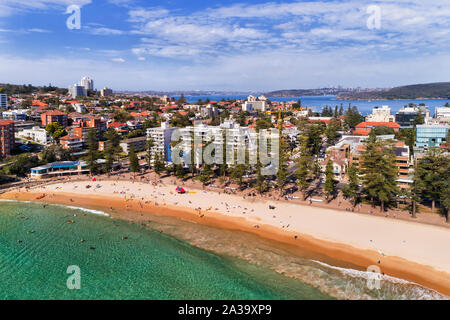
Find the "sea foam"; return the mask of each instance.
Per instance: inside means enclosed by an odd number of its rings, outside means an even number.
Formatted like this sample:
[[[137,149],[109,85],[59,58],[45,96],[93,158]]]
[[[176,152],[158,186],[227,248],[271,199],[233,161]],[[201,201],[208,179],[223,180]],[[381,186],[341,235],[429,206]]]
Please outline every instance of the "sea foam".
[[[65,205],[55,204],[51,204],[52,206],[56,206],[63,207],[75,210],[78,210],[86,212],[97,215],[101,215],[103,216],[110,217],[110,215],[109,214],[99,210],[89,209],[84,208],[80,207]],[[30,203],[34,203],[36,204],[38,202],[29,201],[25,201],[6,199],[0,199],[0,202],[12,202],[25,203],[29,204]]]

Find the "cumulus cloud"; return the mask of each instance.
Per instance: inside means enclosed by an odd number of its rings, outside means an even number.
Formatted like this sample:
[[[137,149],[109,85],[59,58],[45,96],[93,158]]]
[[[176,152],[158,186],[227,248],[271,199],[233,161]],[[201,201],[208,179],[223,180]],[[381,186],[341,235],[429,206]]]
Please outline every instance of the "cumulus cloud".
[[[83,6],[87,4],[91,3],[91,0],[2,0],[0,4],[0,15],[7,16],[12,14],[18,11],[20,12],[39,9],[40,10],[46,10],[51,8],[60,7],[66,7],[70,5],[74,5]]]
[[[94,35],[122,35],[126,33],[122,30],[115,29],[104,27],[94,28],[88,27],[90,28],[86,28],[88,32]]]
[[[129,11],[130,21],[135,23],[132,33],[142,35],[142,43],[133,49],[146,54],[169,57],[186,57],[199,58],[203,55],[220,55],[257,50],[277,49],[326,51],[338,47],[376,49],[383,50],[406,50],[422,47],[426,49],[441,47],[448,48],[448,30],[450,26],[450,3],[446,0],[437,0],[431,4],[417,0],[391,1],[387,0],[375,1],[370,4],[379,6],[381,13],[381,28],[377,30],[370,30],[366,27],[369,16],[366,10],[367,6],[356,0],[346,1],[318,1],[282,3],[270,2],[259,4],[249,4],[241,3],[204,10],[185,15],[163,9],[157,9],[163,14],[152,14],[152,10],[139,9]]]
[[[98,71],[97,77],[104,80],[106,85],[120,89],[147,89],[144,84],[152,83],[152,89],[211,89],[266,90],[281,88],[314,87],[330,84],[339,84],[351,86],[388,86],[418,82],[449,81],[444,72],[450,68],[450,2],[446,0],[436,0],[429,2],[418,0],[376,0],[363,2],[355,0],[285,1],[269,0],[265,3],[210,4],[210,8],[195,11],[179,10],[171,6],[130,7],[129,1],[109,0],[109,2],[126,7],[128,18],[124,23],[130,28],[122,30],[111,22],[111,28],[101,25],[88,25],[85,30],[86,37],[92,35],[127,35],[129,47],[118,50],[116,46],[105,46],[102,51],[92,46],[91,61],[79,60],[80,66],[88,66]],[[55,4],[62,6],[73,0],[42,0],[33,1],[17,0],[0,0],[0,15],[12,10],[43,9]],[[381,10],[381,29],[371,29],[367,27],[368,14],[366,10],[369,4],[378,6]],[[47,62],[42,58],[36,66],[29,64],[17,65],[16,75],[24,74],[25,67],[38,71]],[[120,80],[125,78],[132,79],[125,88]],[[147,58],[148,69],[142,71],[142,62]],[[83,73],[65,66],[65,72]],[[171,74],[170,79],[166,79],[160,74]],[[0,32],[7,35],[8,28],[4,26],[4,32]],[[16,60],[9,60],[13,63],[21,63]],[[79,0],[86,4],[90,0]]]
[[[125,59],[121,58],[112,58],[111,60],[112,62],[123,63],[125,62]]]

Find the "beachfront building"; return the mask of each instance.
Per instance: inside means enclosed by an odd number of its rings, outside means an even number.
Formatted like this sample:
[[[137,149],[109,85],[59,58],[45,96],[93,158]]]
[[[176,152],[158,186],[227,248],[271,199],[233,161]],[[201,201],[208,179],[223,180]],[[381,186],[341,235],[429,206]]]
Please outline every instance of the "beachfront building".
[[[399,124],[403,128],[412,128],[414,125],[414,121],[420,113],[423,115],[425,119],[429,118],[430,116],[429,112],[428,107],[424,106],[414,107],[407,107],[405,106],[396,113],[395,118],[395,122]]]
[[[154,143],[154,147],[152,149],[153,154],[157,153],[160,155],[164,156],[165,161],[169,161],[169,151],[170,143],[172,140],[172,135],[176,128],[170,128],[167,122],[162,122],[160,127],[147,129],[147,138],[152,139]]]
[[[3,108],[3,109],[7,109],[8,105],[8,96],[5,94],[0,94],[0,109]]]
[[[31,140],[37,143],[44,145],[50,144],[52,141],[51,135],[44,129],[37,126],[36,126],[29,129],[25,129],[17,133],[17,137],[28,140]]]
[[[140,152],[145,151],[147,137],[143,136],[145,137],[138,137],[126,140],[121,142],[120,145],[125,153],[128,154],[133,146],[135,152]]]
[[[48,164],[31,169],[30,177],[34,179],[41,179],[54,177],[75,175],[88,174],[89,172],[88,164],[83,161],[70,162],[72,161],[66,161],[64,162],[57,162]]]
[[[3,157],[11,155],[11,152],[14,147],[15,141],[14,121],[10,120],[0,120],[0,157]]]
[[[383,106],[380,108],[376,107],[372,109],[372,114],[371,114],[366,117],[366,121],[369,122],[395,122],[395,116],[391,114],[391,109],[387,106]]]
[[[342,146],[344,147],[334,149],[329,153],[328,158],[320,163],[322,172],[325,172],[327,164],[331,159],[333,166],[333,172],[335,177],[338,181],[342,181],[345,179],[345,175],[349,166],[348,151],[347,146]]]
[[[416,147],[420,149],[425,149],[433,147],[439,147],[447,142],[447,132],[449,131],[450,127],[448,124],[443,124],[441,125],[417,125],[416,130]]]
[[[398,176],[397,181],[398,185],[402,188],[406,188],[407,185],[413,183],[412,174],[412,164],[411,160],[409,147],[405,145],[404,141],[397,141],[394,145],[394,150],[396,158],[396,165],[398,169]],[[366,149],[366,145],[362,142],[355,144],[353,148],[350,150],[350,154],[349,163],[361,169],[362,169],[362,161],[363,155]],[[393,136],[392,138],[388,140],[392,140]]]
[[[202,146],[206,143],[212,141],[216,148],[223,148],[225,143],[225,148],[228,150],[234,150],[240,152],[237,150],[247,150],[250,155],[255,155],[257,151],[257,147],[256,136],[254,136],[248,127],[242,127],[233,120],[226,120],[219,126],[209,126],[203,123],[196,124],[192,126],[180,129],[181,137],[180,142],[185,144],[185,148],[183,152],[184,155],[190,154],[192,150],[193,140],[194,136]],[[194,160],[197,167],[200,167],[203,161],[201,158],[203,154],[199,154]],[[223,141],[223,137],[225,137],[226,141]],[[190,156],[186,156],[189,160]]]
[[[410,151],[409,147],[405,145],[406,144],[402,141],[397,141],[394,149],[396,156],[396,164],[398,168],[398,171],[399,179],[403,179],[410,180],[412,174],[410,158]]]
[[[79,137],[75,137],[70,135],[63,136],[65,137],[60,138],[60,143],[63,148],[67,150],[77,151],[81,151],[83,148],[83,141]]]
[[[267,101],[263,99],[261,101],[260,99],[253,96],[249,96],[247,100],[243,103],[242,107],[242,111],[247,112],[254,112],[258,111],[265,112],[267,109]]]
[[[52,123],[59,123],[63,128],[67,127],[68,123],[68,119],[67,114],[58,110],[54,110],[41,114],[41,118],[42,126],[45,127],[49,124]]]

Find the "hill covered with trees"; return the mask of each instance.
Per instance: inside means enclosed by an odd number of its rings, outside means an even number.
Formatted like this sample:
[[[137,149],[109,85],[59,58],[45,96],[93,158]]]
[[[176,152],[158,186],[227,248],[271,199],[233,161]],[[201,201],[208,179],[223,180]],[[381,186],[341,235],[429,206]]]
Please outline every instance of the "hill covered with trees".
[[[349,100],[379,100],[384,99],[388,100],[401,99],[420,99],[424,98],[429,99],[450,99],[450,82],[442,82],[440,83],[419,84],[396,87],[383,91],[362,92],[352,93],[342,93],[337,96],[338,99]]]
[[[0,93],[9,94],[7,95],[22,94],[30,94],[35,92],[44,93],[54,92],[58,94],[65,94],[69,91],[68,90],[63,88],[59,88],[55,86],[50,85],[48,86],[34,86],[30,84],[27,85],[3,84],[0,83]]]

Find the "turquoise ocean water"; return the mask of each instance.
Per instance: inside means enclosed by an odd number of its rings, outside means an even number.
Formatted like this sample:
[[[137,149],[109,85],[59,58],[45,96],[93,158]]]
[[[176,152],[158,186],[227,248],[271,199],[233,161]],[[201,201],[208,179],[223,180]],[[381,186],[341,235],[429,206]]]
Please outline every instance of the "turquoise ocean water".
[[[45,208],[37,204],[22,204],[11,202],[0,202],[0,299],[325,299],[330,297],[311,286],[282,276],[273,271],[231,258],[225,258],[197,248],[157,231],[149,230],[141,226],[59,206],[49,206]],[[68,290],[66,284],[68,276],[67,268],[72,265],[79,266],[81,273],[81,290]],[[67,223],[70,219],[73,223]]]
[[[145,222],[145,226],[112,219],[92,211],[55,205],[49,205],[44,208],[42,204],[7,201],[0,201],[0,299],[332,299],[442,299],[446,297],[426,288],[397,279],[385,278],[380,291],[368,289],[365,273],[349,268],[335,267],[305,254],[293,255],[256,236],[237,231],[221,230],[168,218],[154,216]],[[76,265],[81,269],[81,290],[68,290],[66,283],[68,278],[67,267]]]

